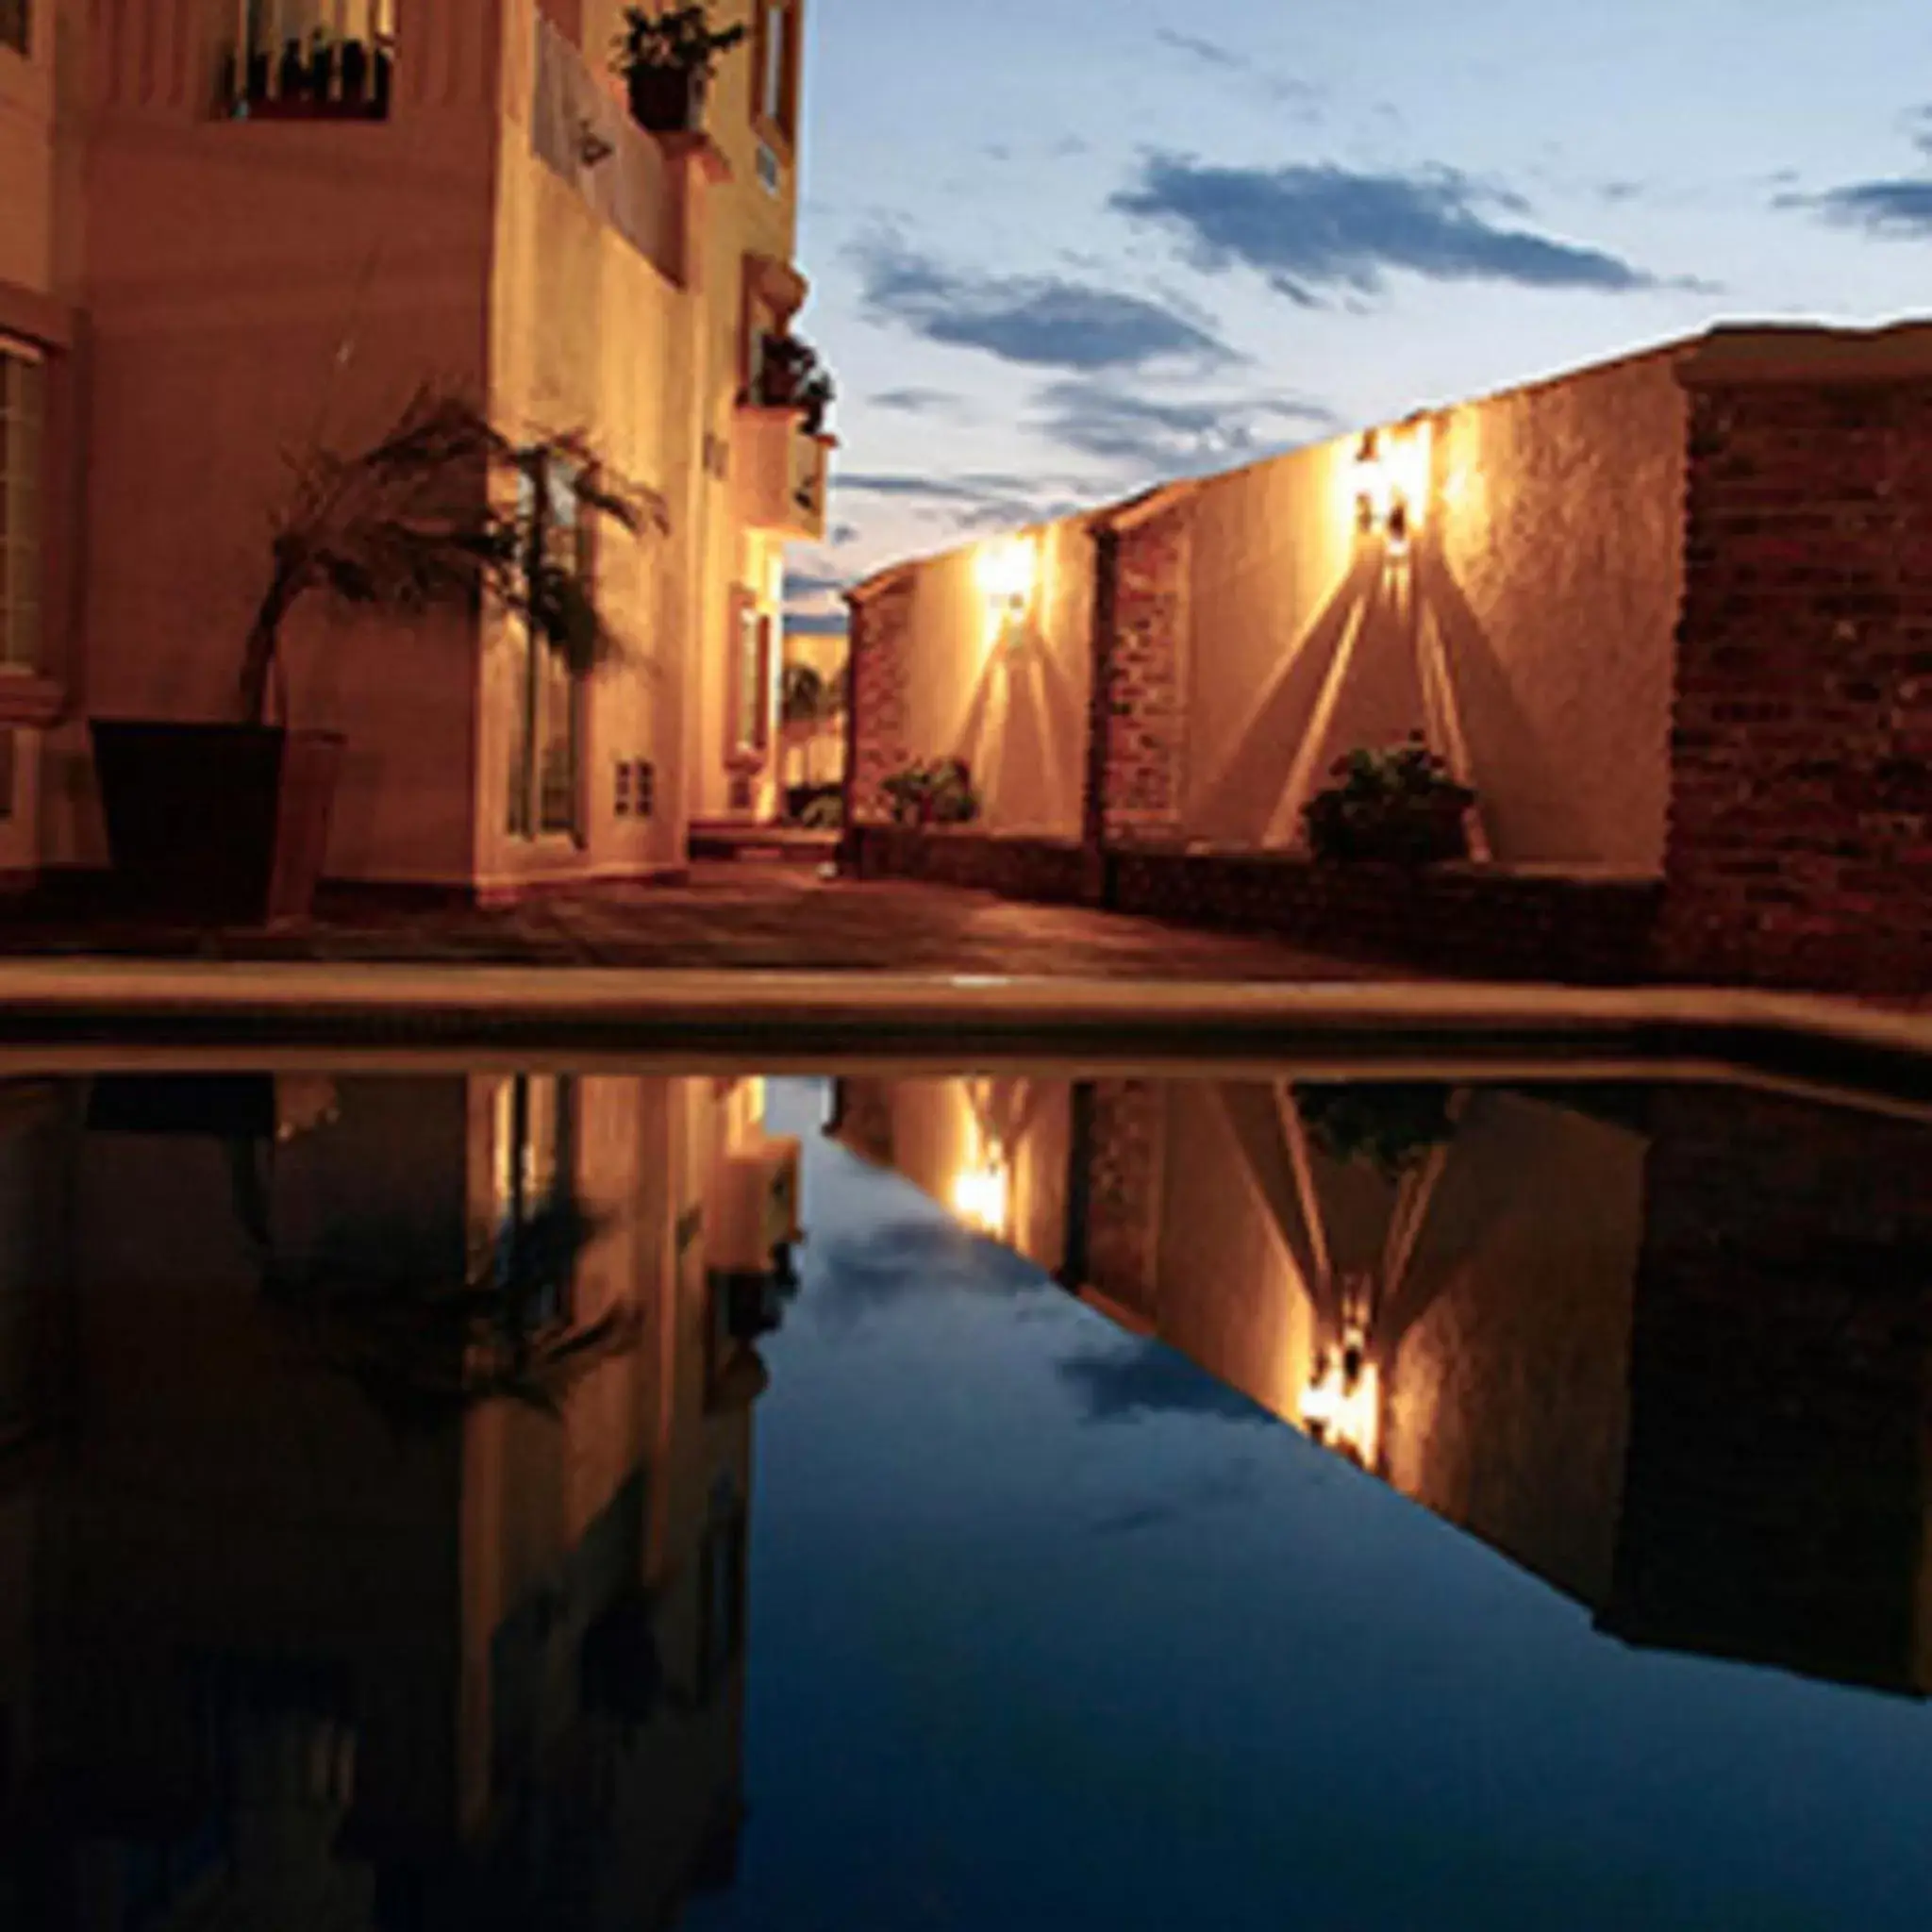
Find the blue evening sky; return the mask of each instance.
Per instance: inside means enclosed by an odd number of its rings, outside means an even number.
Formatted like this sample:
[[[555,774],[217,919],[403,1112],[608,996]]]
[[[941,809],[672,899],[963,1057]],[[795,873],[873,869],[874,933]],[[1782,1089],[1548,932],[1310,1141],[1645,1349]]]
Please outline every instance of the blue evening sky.
[[[815,0],[811,14],[801,258],[815,289],[801,326],[828,356],[841,385],[833,541],[794,553],[793,612],[831,620],[834,586],[897,558],[1189,471],[1214,471],[1353,426],[1597,361],[1731,320],[1800,318],[1868,325],[1925,310],[1932,233],[1932,10],[1910,0],[1429,0],[1289,6],[1277,0]]]

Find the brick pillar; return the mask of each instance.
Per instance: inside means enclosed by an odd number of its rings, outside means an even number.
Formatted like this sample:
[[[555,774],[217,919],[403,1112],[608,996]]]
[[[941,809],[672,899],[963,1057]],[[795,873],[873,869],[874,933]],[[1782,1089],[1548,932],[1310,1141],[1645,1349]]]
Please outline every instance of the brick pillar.
[[[1086,1161],[1084,1186],[1073,1189],[1086,1200],[1085,1283],[1152,1321],[1157,1313],[1158,1243],[1168,1091],[1163,1081],[1107,1079],[1091,1083],[1091,1098],[1080,1102]]]
[[[1170,841],[1180,834],[1185,771],[1187,643],[1191,539],[1191,497],[1184,496],[1149,512],[1129,510],[1100,535],[1093,662],[1093,733],[1088,786],[1089,823],[1098,828],[1106,843]]]
[[[910,645],[915,580],[909,571],[851,594],[850,605],[846,791],[847,827],[890,818],[890,807],[883,789],[885,779],[906,764],[908,657]]]
[[[1857,339],[1806,333],[1719,332],[1682,370],[1690,399],[1685,599],[1680,628],[1671,823],[1657,964],[1669,977],[1883,991],[1922,990],[1932,969],[1932,344],[1888,337]]]

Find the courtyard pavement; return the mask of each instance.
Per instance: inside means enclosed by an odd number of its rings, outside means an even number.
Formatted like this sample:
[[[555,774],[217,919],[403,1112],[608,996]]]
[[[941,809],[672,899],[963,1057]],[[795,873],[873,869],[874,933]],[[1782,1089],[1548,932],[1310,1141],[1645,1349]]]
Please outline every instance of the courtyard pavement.
[[[501,908],[417,909],[342,890],[325,892],[313,921],[298,929],[208,931],[109,918],[62,916],[26,905],[0,910],[0,958],[82,958],[603,967],[665,972],[738,971],[992,975],[1115,981],[1362,981],[1391,976],[1387,970],[1306,951],[1266,937],[1208,932],[1105,912],[1006,902],[987,893],[914,882],[823,880],[808,868],[723,862],[694,866],[689,885],[625,884],[539,895]]]

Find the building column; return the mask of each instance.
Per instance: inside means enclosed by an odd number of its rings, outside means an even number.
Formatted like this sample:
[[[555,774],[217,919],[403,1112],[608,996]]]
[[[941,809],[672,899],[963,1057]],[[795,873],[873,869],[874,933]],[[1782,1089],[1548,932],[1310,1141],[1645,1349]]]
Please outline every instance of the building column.
[[[1121,843],[1175,841],[1183,832],[1192,501],[1191,485],[1160,491],[1113,515],[1098,532],[1091,742],[1083,824],[1087,837],[1104,847]]]
[[[845,822],[849,831],[862,823],[876,823],[891,817],[884,781],[907,763],[908,659],[911,644],[916,576],[908,569],[853,591],[849,596],[850,613]]]
[[[1854,341],[1820,331],[1718,331],[1680,371],[1690,400],[1686,546],[1666,878],[1656,963],[1669,978],[1882,991],[1919,991],[1932,969],[1932,330],[1913,328]]]

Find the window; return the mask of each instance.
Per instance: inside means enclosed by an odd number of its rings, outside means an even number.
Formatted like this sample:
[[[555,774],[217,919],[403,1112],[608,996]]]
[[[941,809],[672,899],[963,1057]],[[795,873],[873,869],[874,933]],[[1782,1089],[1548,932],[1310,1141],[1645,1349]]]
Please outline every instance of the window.
[[[39,661],[41,617],[42,441],[44,412],[43,370],[38,357],[0,341],[0,667],[32,670]]]
[[[734,652],[731,706],[731,750],[761,754],[767,747],[770,732],[773,619],[758,608],[750,591],[741,588],[734,593]]]
[[[8,46],[23,56],[29,55],[31,0],[0,0],[0,46]]]
[[[508,824],[511,834],[525,838],[557,835],[581,837],[582,681],[530,625],[524,625],[519,704],[513,728]],[[594,575],[592,531],[577,502],[575,470],[555,462],[543,471],[541,508],[537,479],[525,475],[523,482],[523,516],[535,521],[535,540],[552,563],[570,570],[588,584]]]
[[[395,0],[224,0],[235,9],[235,38],[225,61],[219,111],[236,118],[310,119],[387,119],[391,96],[395,41]]]
[[[762,126],[772,131],[788,150],[795,143],[798,114],[800,56],[800,0],[758,0],[758,28],[755,50],[755,117]]]

